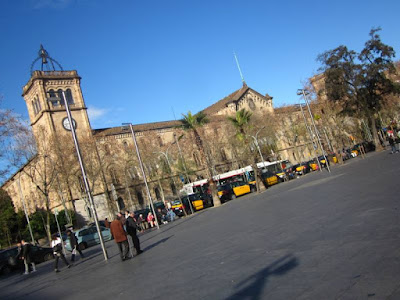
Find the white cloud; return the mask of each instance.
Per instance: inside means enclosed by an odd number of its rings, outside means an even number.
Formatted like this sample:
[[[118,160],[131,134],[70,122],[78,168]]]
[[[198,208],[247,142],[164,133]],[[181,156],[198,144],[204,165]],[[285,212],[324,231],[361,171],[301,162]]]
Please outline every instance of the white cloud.
[[[89,106],[88,109],[88,115],[90,120],[93,121],[100,119],[102,117],[108,113],[108,109],[98,108],[97,108],[93,106]]]

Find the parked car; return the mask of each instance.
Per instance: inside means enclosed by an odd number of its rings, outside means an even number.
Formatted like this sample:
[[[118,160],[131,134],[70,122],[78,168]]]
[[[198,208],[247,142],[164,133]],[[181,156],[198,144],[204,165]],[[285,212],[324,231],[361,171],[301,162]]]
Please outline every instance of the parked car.
[[[184,211],[184,207],[181,200],[180,199],[176,199],[176,200],[171,201],[171,210],[179,217],[181,217],[185,215]]]
[[[328,164],[329,166],[329,160],[325,159],[325,157],[323,156],[319,156],[318,158],[320,162],[321,166],[321,168],[326,168],[327,166]]]
[[[218,195],[222,203],[236,198],[237,197],[251,192],[251,187],[248,183],[241,181],[236,181],[228,183],[218,186]]]
[[[78,244],[81,250],[86,249],[86,248],[100,243],[100,239],[97,230],[98,229],[94,226],[87,226],[75,231],[75,235],[78,241]],[[100,226],[100,227],[104,241],[108,241],[112,239],[113,239],[110,229],[103,226]],[[68,251],[72,251],[72,247],[71,247],[69,239],[67,239],[65,243],[65,246]]]
[[[0,274],[7,274],[14,270],[19,269],[23,270],[24,266],[23,260],[22,260],[17,257],[18,253],[18,247],[15,246],[10,248],[0,251]],[[42,262],[50,260],[54,258],[53,253],[53,249],[48,247],[43,247],[31,245],[31,258],[36,265]]]
[[[278,176],[273,173],[272,172],[267,170],[263,170],[261,176],[263,180],[263,182],[266,188],[267,188],[270,186],[274,185],[278,183]]]
[[[187,212],[190,213],[189,201],[191,202],[193,210],[196,211],[204,209],[204,202],[200,194],[199,193],[195,193],[193,194],[181,197],[181,199],[183,203],[183,205]]]

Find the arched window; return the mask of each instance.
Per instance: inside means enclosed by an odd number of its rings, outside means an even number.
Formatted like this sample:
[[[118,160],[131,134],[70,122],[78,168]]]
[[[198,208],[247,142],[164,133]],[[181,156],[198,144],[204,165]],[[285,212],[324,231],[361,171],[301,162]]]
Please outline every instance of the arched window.
[[[120,197],[117,199],[118,203],[119,209],[122,210],[126,207],[125,206],[123,199]]]
[[[56,94],[54,90],[52,89],[51,89],[47,92],[49,92],[49,96],[52,97],[56,97]]]
[[[127,170],[128,173],[130,178],[133,180],[134,180],[136,176],[135,173],[135,169],[132,167],[128,167]]]
[[[177,195],[177,191],[176,187],[174,183],[171,183],[170,185],[172,193],[174,194],[172,195]]]
[[[161,137],[162,136],[159,136],[157,137],[159,145],[161,148],[163,145],[163,141]]]
[[[127,150],[128,148],[128,143],[125,139],[123,142],[124,149]]]
[[[224,149],[222,147],[220,150],[221,159],[222,161],[226,161],[227,159],[226,153]]]
[[[69,89],[68,88],[65,92],[65,94],[67,102],[69,105],[74,104],[74,102],[71,90]]]
[[[31,102],[33,109],[34,113],[36,116],[38,112],[37,111],[36,106],[34,101]]]
[[[110,145],[106,144],[104,150],[105,148],[105,153],[108,155],[110,155]]]
[[[158,187],[157,186],[154,190],[156,197],[157,200],[160,200],[161,198],[161,196],[160,191]]]
[[[200,161],[196,152],[193,152],[193,158],[196,165],[196,166],[200,166]]]
[[[64,103],[62,90],[60,88],[57,92],[57,97],[59,98],[60,102],[56,101],[58,102],[53,103],[53,106],[57,106],[65,104]]]
[[[38,114],[41,110],[41,105],[39,100],[36,96],[36,100],[35,100],[37,104]]]
[[[144,201],[142,193],[139,191],[138,190],[136,194],[138,201],[139,205],[143,205],[144,203]]]
[[[112,183],[115,184],[119,184],[119,182],[115,169],[111,168],[110,167],[109,171]]]

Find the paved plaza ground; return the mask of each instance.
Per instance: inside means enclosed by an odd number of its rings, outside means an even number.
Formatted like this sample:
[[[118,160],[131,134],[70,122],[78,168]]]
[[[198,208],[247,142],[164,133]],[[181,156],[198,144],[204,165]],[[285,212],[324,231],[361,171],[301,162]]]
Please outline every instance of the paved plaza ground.
[[[52,262],[40,264],[37,272],[26,276],[18,274],[0,280],[0,299],[223,299],[400,299],[400,155],[383,152],[369,154],[366,159],[357,157],[340,166],[334,166],[330,175],[327,171],[311,173],[299,179],[277,185],[260,194],[251,194],[229,202],[219,208],[208,209],[164,226],[160,229],[145,234],[140,237],[144,254],[121,263],[114,240],[106,243],[110,259],[105,263],[99,246],[86,249],[87,259],[79,259],[71,269],[62,268],[60,273],[54,274]]]

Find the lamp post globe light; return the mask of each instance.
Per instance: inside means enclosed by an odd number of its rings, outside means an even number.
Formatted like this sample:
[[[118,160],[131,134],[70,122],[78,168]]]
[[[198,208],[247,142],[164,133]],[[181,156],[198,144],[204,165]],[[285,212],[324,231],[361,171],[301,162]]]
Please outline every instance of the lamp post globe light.
[[[263,168],[265,167],[264,164],[264,160],[261,150],[259,146],[258,138],[258,134],[259,134],[261,130],[265,128],[265,126],[261,127],[256,133],[255,136],[251,135],[248,135],[253,138],[254,142],[255,145],[259,153],[263,166]]]
[[[317,128],[312,114],[308,100],[307,95],[309,95],[309,92],[304,89],[298,89],[297,94],[298,95],[303,95],[304,100],[308,109],[308,111],[310,115],[311,121],[315,131],[319,145],[325,160],[327,169],[329,173],[331,172],[330,170],[329,163],[325,154]],[[317,161],[319,162],[318,158]]]
[[[108,257],[104,242],[104,241],[98,220],[97,212],[94,203],[93,198],[91,194],[86,172],[83,162],[78,141],[75,130],[75,122],[72,118],[71,114],[65,93],[62,90],[62,95],[63,99],[58,99],[60,98],[52,96],[49,92],[50,96],[47,100],[48,102],[52,103],[55,101],[59,102],[63,101],[66,110],[68,122],[70,125],[70,129],[74,143],[81,171],[85,189],[87,195],[89,200],[95,223],[103,253],[105,259],[107,262]]]

